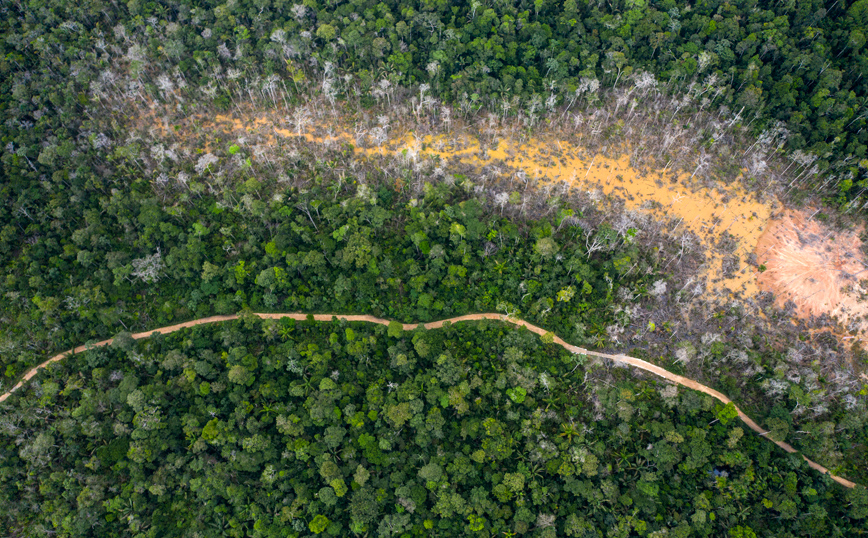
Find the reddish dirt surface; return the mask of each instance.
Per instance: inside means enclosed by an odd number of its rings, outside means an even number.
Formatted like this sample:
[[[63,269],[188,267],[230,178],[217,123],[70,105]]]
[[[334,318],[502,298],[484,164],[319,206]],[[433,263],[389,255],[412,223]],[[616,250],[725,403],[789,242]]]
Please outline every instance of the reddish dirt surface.
[[[552,341],[573,353],[601,358],[628,364],[645,371],[650,372],[676,384],[707,394],[725,404],[733,403],[730,399],[720,392],[690,379],[672,373],[660,367],[643,360],[623,355],[614,355],[590,351],[567,343],[555,335]],[[541,336],[548,332],[521,319],[510,318],[494,313],[480,313],[456,317],[424,324],[425,329],[434,329],[442,327],[446,323],[457,323],[463,321],[490,320],[500,321],[523,327]],[[0,396],[0,402],[4,401],[40,370],[72,353],[81,353],[92,347],[99,347],[112,344],[113,338],[92,344],[79,346],[59,354],[28,371],[16,385]],[[237,315],[207,317],[131,335],[135,339],[143,339],[155,334],[168,334],[182,329],[199,325],[239,319]],[[388,325],[389,320],[368,315],[351,315],[317,314],[312,317],[317,321],[330,321],[337,318],[353,322],[367,322]],[[790,445],[767,437],[769,432],[765,430],[735,406],[739,417],[748,427],[791,454],[797,451]],[[829,470],[803,456],[809,466],[831,478],[845,487],[854,488],[856,484],[846,479],[831,474]],[[305,320],[309,315],[300,313],[256,313],[255,316],[264,319],[291,318],[297,320]],[[403,330],[413,330],[420,324],[403,324]]]
[[[756,250],[758,264],[766,265],[766,270],[758,274],[758,285],[762,290],[774,292],[780,307],[791,301],[796,305],[795,315],[807,319],[825,314],[835,317],[846,327],[857,331],[859,338],[865,341],[868,334],[868,324],[863,319],[868,313],[868,304],[860,297],[865,293],[859,281],[868,278],[868,266],[861,251],[862,243],[856,232],[840,231],[829,228],[802,212],[788,211],[781,216],[773,220],[759,239]]]

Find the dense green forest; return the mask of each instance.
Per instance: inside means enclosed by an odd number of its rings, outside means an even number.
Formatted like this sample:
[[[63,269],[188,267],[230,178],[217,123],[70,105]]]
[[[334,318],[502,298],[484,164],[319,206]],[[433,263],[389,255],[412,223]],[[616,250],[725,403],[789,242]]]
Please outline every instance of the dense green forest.
[[[17,420],[4,413],[0,494],[6,533],[52,531],[71,536],[494,536],[657,537],[720,536],[735,537],[857,536],[865,533],[868,499],[865,488],[847,490],[810,470],[802,460],[743,430],[711,397],[635,377],[628,369],[605,367],[541,342],[536,335],[495,322],[462,323],[436,330],[403,332],[399,326],[262,320],[250,318],[137,341],[119,337],[111,348],[92,349],[53,366],[13,399]]]
[[[646,289],[656,261],[652,254],[643,254],[632,240],[635,229],[616,230],[606,224],[592,231],[594,240],[606,243],[606,250],[588,252],[585,232],[571,210],[560,208],[551,219],[513,221],[485,207],[461,189],[443,184],[429,187],[423,198],[408,200],[391,189],[334,185],[312,186],[304,191],[288,190],[268,203],[256,199],[229,209],[214,200],[205,200],[191,207],[163,208],[150,192],[117,193],[85,213],[83,227],[74,231],[69,244],[62,229],[10,259],[6,279],[7,313],[18,324],[7,328],[33,343],[44,337],[44,349],[75,346],[84,341],[111,336],[120,328],[147,328],[189,318],[236,312],[245,308],[288,311],[371,313],[401,320],[426,321],[474,312],[495,311],[525,316],[581,344],[605,340],[607,326],[617,321],[611,306],[622,286]],[[8,378],[43,359],[39,353],[27,352],[23,343],[19,352],[5,355]]]
[[[9,258],[5,281],[5,386],[49,353],[128,330],[133,332],[192,318],[246,310],[370,313],[404,321],[428,321],[472,312],[495,311],[523,317],[579,345],[605,347],[621,334],[643,343],[659,342],[664,351],[675,336],[667,321],[658,329],[636,313],[679,302],[679,293],[661,293],[666,283],[655,275],[666,258],[677,256],[677,245],[666,245],[665,239],[635,241],[636,229],[601,222],[592,209],[581,215],[547,201],[534,213],[550,212],[548,220],[518,216],[520,196],[500,208],[466,193],[471,184],[467,178],[427,185],[418,199],[381,183],[351,185],[317,179],[316,163],[308,169],[299,167],[298,173],[313,176],[306,189],[289,189],[267,201],[249,195],[234,206],[206,195],[192,204],[163,206],[145,181],[126,195],[116,191],[109,199],[97,199],[68,242],[56,219],[48,219],[47,234]],[[865,394],[840,394],[840,388],[824,384],[811,366],[792,377],[793,351],[782,352],[765,336],[737,326],[741,318],[723,312],[713,323],[732,323],[734,351],[721,341],[704,344],[679,341],[678,351],[713,360],[715,370],[691,369],[669,357],[667,366],[719,388],[800,449],[852,479],[863,477],[867,451]],[[659,362],[654,347],[632,352]],[[790,411],[818,409],[800,417]],[[792,439],[795,430],[809,433]]]

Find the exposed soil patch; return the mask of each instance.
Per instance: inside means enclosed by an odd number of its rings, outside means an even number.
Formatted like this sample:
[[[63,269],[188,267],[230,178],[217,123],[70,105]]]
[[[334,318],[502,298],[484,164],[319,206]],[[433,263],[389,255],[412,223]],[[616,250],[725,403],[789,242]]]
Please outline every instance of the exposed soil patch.
[[[320,144],[351,144],[358,155],[398,155],[413,161],[434,157],[444,162],[456,162],[481,169],[488,167],[505,179],[514,176],[528,183],[585,191],[594,199],[616,197],[623,201],[624,209],[644,212],[676,223],[669,233],[691,232],[691,237],[700,239],[702,244],[685,245],[694,249],[702,248],[709,254],[703,275],[710,291],[724,297],[736,292],[751,296],[756,295],[755,272],[749,265],[740,265],[737,260],[752,253],[777,202],[772,196],[763,201],[742,189],[737,183],[708,185],[700,181],[698,176],[665,170],[641,170],[629,159],[628,148],[606,152],[622,157],[615,158],[586,150],[580,140],[573,142],[550,136],[523,140],[507,136],[499,137],[495,145],[485,145],[478,137],[467,135],[422,135],[396,127],[378,139],[366,132],[354,133],[348,126],[318,125],[313,122],[297,122],[294,129],[279,117],[260,116],[241,120],[232,116],[218,115],[202,122],[226,132],[253,134],[266,139],[299,137]],[[717,247],[730,257],[714,252]]]
[[[859,281],[868,278],[868,266],[862,252],[862,243],[857,232],[841,231],[825,226],[804,212],[788,211],[771,222],[757,244],[756,253],[758,263],[767,268],[757,276],[760,289],[773,292],[780,307],[787,308],[788,303],[793,314],[804,319],[810,319],[826,314],[836,318],[850,330],[855,330],[863,341],[868,334],[868,323],[864,319],[868,312],[868,305],[863,299],[866,291]]]
[[[746,191],[756,174],[747,168],[732,167],[725,178],[703,174],[702,160],[692,173],[677,171],[654,160],[654,154],[638,153],[628,143],[604,145],[591,132],[548,129],[530,138],[525,133],[490,126],[466,126],[457,122],[432,126],[417,122],[400,122],[385,116],[347,118],[336,112],[318,114],[308,106],[284,111],[254,110],[215,116],[190,116],[169,130],[174,138],[189,133],[222,133],[241,146],[250,146],[255,161],[267,147],[290,153],[306,147],[343,147],[359,160],[398,160],[407,168],[419,169],[429,165],[436,176],[462,172],[493,191],[521,190],[535,185],[551,197],[570,193],[617,219],[623,227],[635,226],[642,241],[641,215],[648,215],[660,225],[659,232],[678,249],[674,257],[663,263],[664,271],[681,267],[683,253],[693,262],[688,282],[702,308],[730,308],[733,298],[754,311],[761,291],[773,291],[784,311],[808,320],[826,313],[848,324],[868,313],[868,307],[859,305],[858,265],[858,239],[853,235],[847,239],[819,230],[791,231],[803,223],[817,225],[804,217],[790,223],[791,234],[771,250],[768,245],[777,232],[766,233],[772,213],[783,208],[771,187]],[[769,268],[757,284],[760,263]],[[825,278],[808,267],[825,267]],[[813,262],[805,256],[813,248]]]

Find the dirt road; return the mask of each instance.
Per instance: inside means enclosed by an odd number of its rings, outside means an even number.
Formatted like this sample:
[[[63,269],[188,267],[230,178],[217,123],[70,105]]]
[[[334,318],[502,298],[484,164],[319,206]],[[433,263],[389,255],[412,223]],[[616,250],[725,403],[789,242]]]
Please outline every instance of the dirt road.
[[[660,367],[643,360],[623,355],[614,355],[592,351],[569,344],[559,337],[554,336],[554,342],[573,353],[602,358],[627,364],[654,374],[674,383],[709,395],[725,404],[732,403],[724,394],[688,378],[674,374]],[[520,319],[510,318],[494,313],[479,313],[466,315],[423,324],[426,329],[434,329],[442,327],[444,323],[455,323],[463,321],[488,320],[500,321],[524,327],[539,335],[547,334],[546,330]],[[89,347],[98,347],[112,344],[113,338],[88,345],[82,345],[57,355],[28,371],[16,385],[0,396],[0,402],[4,401],[42,368],[53,362],[59,361],[70,353],[82,353]],[[174,325],[134,334],[131,338],[138,339],[146,338],[156,333],[166,334],[194,326],[238,319],[238,315],[226,315],[202,318]],[[342,319],[353,322],[367,322],[388,325],[390,320],[367,315],[314,314],[313,318],[317,321],[330,321],[335,318]],[[789,444],[768,438],[768,433],[736,406],[739,418],[751,429],[791,454],[797,451]],[[803,456],[810,467],[824,474],[829,474],[832,479],[845,487],[854,488],[857,484],[844,478],[833,475],[824,467]],[[262,319],[272,319],[291,318],[297,320],[305,320],[309,315],[300,313],[254,313]],[[420,324],[403,324],[404,330],[413,330]]]

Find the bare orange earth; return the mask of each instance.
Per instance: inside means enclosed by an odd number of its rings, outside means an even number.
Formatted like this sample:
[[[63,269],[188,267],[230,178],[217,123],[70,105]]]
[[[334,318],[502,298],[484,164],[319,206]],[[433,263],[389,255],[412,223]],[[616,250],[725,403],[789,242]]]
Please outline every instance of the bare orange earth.
[[[646,361],[620,354],[614,355],[590,351],[567,343],[559,337],[554,336],[554,342],[572,353],[597,357],[627,364],[645,371],[650,372],[676,384],[707,394],[725,404],[733,403],[730,399],[718,391],[690,379],[670,372]],[[462,321],[491,320],[506,322],[526,328],[541,336],[548,332],[521,319],[507,317],[494,313],[478,313],[422,324],[427,329],[441,328],[446,323],[457,323]],[[113,343],[113,338],[87,345],[82,345],[54,356],[28,371],[16,385],[0,396],[0,402],[4,401],[14,392],[35,376],[38,371],[72,353],[82,353],[89,348],[105,346]],[[166,334],[194,326],[238,319],[239,315],[224,315],[207,317],[131,335],[135,339],[143,339],[155,334]],[[364,322],[388,325],[390,320],[367,315],[314,314],[313,318],[317,321],[330,321],[334,319],[342,319],[353,322]],[[795,449],[787,443],[771,439],[766,431],[735,406],[739,417],[748,427],[790,453],[796,453]],[[810,460],[803,455],[804,459],[810,467],[828,476],[847,488],[854,488],[857,484],[844,478],[834,475],[826,468]],[[255,313],[254,315],[263,319],[274,319],[289,318],[301,321],[307,319],[308,315],[300,313]],[[413,330],[420,324],[402,324],[404,330]]]
[[[280,122],[267,116],[241,119],[232,116],[218,115],[205,121],[229,132],[245,132],[269,139],[298,137],[319,144],[352,144],[356,154],[401,156],[412,161],[435,157],[445,161],[453,160],[477,167],[502,166],[538,185],[563,186],[588,192],[594,200],[616,195],[623,200],[627,210],[648,213],[660,218],[672,218],[675,222],[670,232],[692,232],[704,245],[691,245],[693,249],[711,250],[725,232],[731,235],[737,245],[734,254],[743,257],[751,253],[772,211],[771,203],[757,200],[755,196],[734,185],[710,189],[696,181],[690,174],[661,171],[642,172],[625,156],[612,158],[599,154],[591,155],[578,143],[556,138],[532,139],[522,142],[510,137],[500,137],[496,146],[484,147],[481,141],[474,136],[418,135],[411,131],[395,134],[380,146],[372,146],[359,139],[347,128],[317,125],[293,130],[280,127]],[[746,264],[733,274],[724,274],[722,257],[710,257],[703,270],[711,294],[726,296],[740,291],[749,296],[756,294],[755,271]]]
[[[400,156],[411,161],[433,158],[481,167],[490,166],[504,174],[522,174],[525,179],[541,186],[576,188],[587,191],[593,199],[615,196],[623,200],[627,210],[648,213],[658,218],[672,218],[675,223],[669,231],[677,236],[679,232],[691,231],[701,244],[688,244],[688,248],[701,249],[708,254],[700,278],[705,279],[705,299],[726,299],[737,292],[751,298],[763,290],[776,293],[780,306],[792,299],[797,305],[796,315],[806,318],[826,313],[836,317],[846,325],[856,322],[863,339],[868,336],[868,324],[860,319],[868,313],[868,306],[861,304],[858,278],[862,269],[858,238],[853,234],[831,235],[817,223],[798,213],[786,213],[782,220],[772,220],[771,215],[780,202],[768,194],[761,199],[735,185],[710,188],[693,180],[690,175],[662,171],[640,172],[627,155],[616,159],[599,154],[589,154],[581,145],[581,137],[574,143],[551,136],[522,142],[506,136],[498,138],[496,146],[485,147],[478,138],[464,134],[418,135],[411,131],[391,132],[381,145],[372,145],[363,131],[355,132],[339,122],[316,124],[312,121],[293,129],[284,128],[285,120],[272,115],[262,114],[242,120],[229,114],[202,119],[203,124],[230,132],[249,134],[266,140],[299,138],[319,144],[352,144],[356,154]],[[715,249],[726,233],[736,245],[730,255],[741,260],[754,252],[768,269],[763,275],[744,262],[733,272],[724,271],[724,255]]]
[[[579,145],[560,139],[532,139],[524,143],[501,137],[495,147],[484,148],[477,138],[465,136],[450,139],[442,135],[420,137],[411,132],[395,138],[379,147],[358,147],[358,141],[346,131],[323,137],[315,135],[313,130],[294,132],[276,127],[260,117],[254,124],[271,128],[275,134],[285,137],[299,136],[316,143],[353,143],[356,152],[367,154],[400,154],[409,159],[421,159],[427,155],[477,166],[500,165],[522,172],[536,183],[543,185],[563,185],[584,190],[601,197],[613,195],[622,199],[627,210],[649,213],[655,216],[676,219],[676,224],[669,232],[691,231],[702,243],[691,247],[704,249],[708,256],[702,275],[706,281],[706,297],[726,297],[738,291],[751,298],[761,291],[774,291],[781,306],[789,300],[797,302],[797,316],[807,319],[827,313],[845,324],[857,323],[862,341],[868,338],[868,322],[861,319],[868,314],[868,306],[859,296],[866,291],[859,286],[858,277],[867,275],[857,233],[833,233],[802,213],[786,212],[783,219],[772,220],[772,210],[778,203],[772,196],[762,200],[734,185],[710,189],[702,185],[692,184],[689,174],[674,175],[659,171],[640,172],[626,155],[616,159],[597,154],[590,158]],[[715,249],[724,234],[729,234],[736,245],[731,255],[743,259],[752,252],[764,258],[760,262],[770,269],[762,273],[744,262],[734,273],[727,274],[723,269],[724,255],[716,254]],[[227,117],[217,117],[218,122],[237,121]]]
[[[760,289],[774,292],[780,307],[792,300],[796,307],[796,315],[808,319],[825,313],[837,318],[844,326],[856,330],[860,339],[868,334],[868,324],[864,319],[868,312],[868,305],[861,297],[865,292],[859,281],[868,278],[868,268],[861,250],[863,244],[855,232],[843,232],[824,226],[804,212],[789,211],[771,222],[765,233],[760,237],[756,250],[758,263],[765,265],[767,269],[757,277]]]

